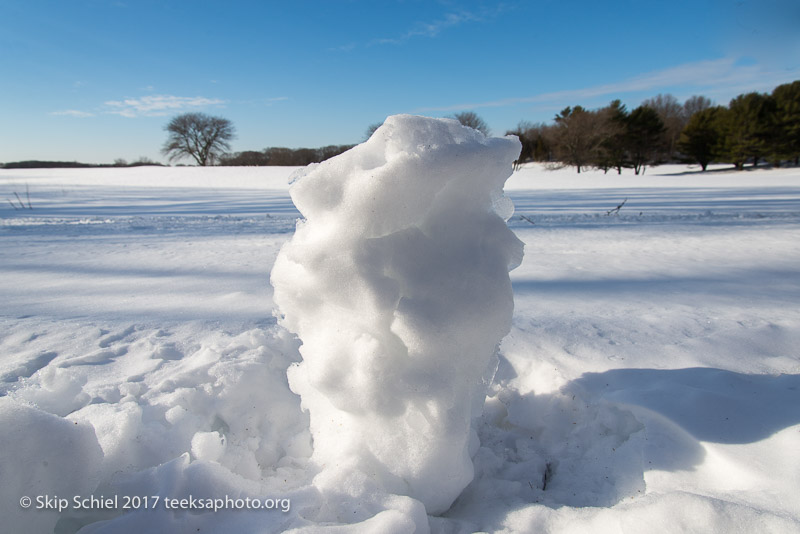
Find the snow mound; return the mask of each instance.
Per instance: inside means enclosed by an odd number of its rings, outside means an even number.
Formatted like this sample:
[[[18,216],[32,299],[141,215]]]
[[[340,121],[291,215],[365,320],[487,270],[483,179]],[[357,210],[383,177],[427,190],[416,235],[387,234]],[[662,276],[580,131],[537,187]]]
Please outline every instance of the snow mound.
[[[297,172],[289,194],[303,216],[292,239],[282,247],[271,274],[282,325],[300,337],[303,361],[289,369],[289,383],[310,415],[314,447],[313,460],[321,470],[314,483],[326,494],[333,490],[356,498],[365,492],[383,491],[420,500],[430,515],[445,512],[474,476],[472,458],[478,443],[472,422],[481,412],[487,387],[497,366],[496,348],[510,328],[514,298],[508,272],[522,262],[523,244],[505,224],[514,208],[502,191],[521,146],[515,137],[489,138],[452,120],[400,115],[389,117],[367,142],[335,158]]]
[[[71,503],[74,495],[82,495],[94,489],[99,479],[99,465],[102,458],[102,452],[94,431],[90,425],[67,420],[32,406],[28,406],[3,397],[0,401],[0,428],[5,429],[0,434],[0,449],[5,457],[0,466],[0,516],[9,532],[45,532],[52,531],[57,522],[66,502]]]

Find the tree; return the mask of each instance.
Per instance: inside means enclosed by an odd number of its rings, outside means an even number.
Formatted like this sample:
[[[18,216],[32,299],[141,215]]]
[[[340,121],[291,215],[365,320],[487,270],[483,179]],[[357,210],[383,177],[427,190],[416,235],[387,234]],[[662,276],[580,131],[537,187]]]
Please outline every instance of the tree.
[[[628,116],[626,106],[619,99],[612,101],[606,108],[601,108],[598,112],[603,123],[603,138],[598,148],[596,166],[606,171],[611,168],[616,168],[620,175],[623,167],[629,166],[626,150],[626,132]]]
[[[678,147],[687,157],[701,165],[704,172],[709,164],[715,158],[722,135],[720,123],[720,118],[725,110],[719,107],[712,107],[695,112],[682,132],[678,142]]]
[[[625,143],[630,161],[636,175],[643,173],[646,165],[656,163],[665,150],[664,124],[655,109],[645,106],[641,106],[631,111],[626,120],[626,126]]]
[[[768,154],[775,137],[775,102],[771,96],[752,92],[735,97],[730,103],[727,112],[723,114],[723,130],[724,134],[722,155],[734,163],[740,171],[747,160],[752,158],[753,166],[757,165],[759,160]]]
[[[530,161],[552,161],[552,145],[551,141],[553,128],[542,123],[535,124],[527,121],[521,121],[518,125],[516,129],[507,131],[505,135],[516,135],[519,139],[522,145],[521,153],[516,163],[517,166]]]
[[[370,125],[369,125],[365,132],[365,134],[364,141],[369,140],[378,128],[379,128],[384,124],[382,123],[374,123]]]
[[[772,96],[775,102],[776,110],[778,137],[775,150],[778,160],[785,158],[794,160],[794,164],[798,165],[800,158],[800,80],[777,86],[773,91]]]
[[[709,108],[713,107],[713,102],[705,96],[695,95],[686,100],[683,105],[684,116],[687,122],[694,114]]]
[[[165,128],[169,135],[161,152],[172,161],[191,156],[200,166],[212,165],[221,155],[230,149],[229,141],[235,137],[235,130],[233,124],[227,119],[209,116],[202,113],[186,113],[172,118]]]
[[[677,143],[680,135],[686,124],[688,119],[685,115],[684,107],[672,94],[660,94],[655,97],[646,100],[641,104],[655,110],[663,123],[664,127],[665,147],[667,159],[673,159],[675,155]]]
[[[589,111],[580,106],[575,106],[574,108],[568,107],[563,110],[555,117],[554,144],[557,159],[563,163],[575,166],[579,174],[582,168],[589,166],[595,162],[599,148],[605,137],[603,130],[603,121],[597,112]]]
[[[219,164],[223,166],[263,166],[268,165],[269,160],[264,152],[254,151],[243,151],[233,154],[228,154],[220,155],[219,160]]]
[[[490,130],[486,122],[475,113],[471,111],[465,111],[454,115],[451,117],[457,120],[463,125],[478,130],[486,136],[490,136]]]

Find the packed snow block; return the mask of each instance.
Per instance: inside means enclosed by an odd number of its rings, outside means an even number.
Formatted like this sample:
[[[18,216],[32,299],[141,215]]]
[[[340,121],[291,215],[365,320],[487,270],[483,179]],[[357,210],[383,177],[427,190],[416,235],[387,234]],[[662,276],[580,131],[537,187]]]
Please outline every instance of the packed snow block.
[[[471,422],[481,411],[486,388],[495,371],[497,345],[510,329],[514,297],[508,273],[522,261],[523,244],[506,225],[514,206],[502,192],[521,147],[516,137],[490,138],[453,120],[400,115],[389,117],[368,141],[339,156],[299,171],[289,191],[302,216],[292,239],[283,246],[270,274],[281,324],[300,337],[303,361],[289,369],[290,384],[310,414],[314,447],[313,460],[324,470],[360,470],[388,492],[417,498],[432,515],[446,511],[473,476],[471,455],[478,443]],[[357,494],[359,487],[335,489]]]
[[[99,481],[99,468],[103,454],[92,427],[86,424],[74,422],[7,398],[0,398],[0,425],[4,430],[0,435],[0,515],[3,532],[52,532],[61,514],[72,507],[75,496],[89,496]]]

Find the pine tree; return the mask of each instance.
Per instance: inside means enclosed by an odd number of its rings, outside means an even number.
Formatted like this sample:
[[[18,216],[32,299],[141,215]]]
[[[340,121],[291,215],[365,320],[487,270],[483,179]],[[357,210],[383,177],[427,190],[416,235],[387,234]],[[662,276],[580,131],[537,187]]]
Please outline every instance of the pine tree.
[[[800,159],[800,80],[778,86],[773,91],[772,96],[775,102],[776,110],[776,118],[777,138],[774,149],[778,160],[783,159],[793,159],[796,166]]]
[[[775,102],[771,96],[752,92],[735,97],[729,104],[728,112],[723,114],[722,120],[724,136],[722,153],[729,160],[735,163],[737,169],[741,170],[748,159],[752,159],[753,166],[757,166],[759,160],[770,153],[770,147],[775,138]]]
[[[620,175],[622,168],[630,166],[627,158],[625,142],[628,114],[626,106],[618,99],[613,101],[606,107],[598,111],[604,123],[603,139],[599,145],[597,166],[605,171],[615,167]]]
[[[630,162],[636,175],[643,173],[647,165],[657,163],[665,151],[665,139],[664,135],[665,127],[657,112],[652,108],[645,106],[640,106],[632,111],[627,118],[626,123],[625,144]]]
[[[719,120],[724,108],[714,107],[694,113],[681,134],[678,143],[678,147],[687,157],[701,165],[703,172],[709,163],[714,160],[722,134]]]

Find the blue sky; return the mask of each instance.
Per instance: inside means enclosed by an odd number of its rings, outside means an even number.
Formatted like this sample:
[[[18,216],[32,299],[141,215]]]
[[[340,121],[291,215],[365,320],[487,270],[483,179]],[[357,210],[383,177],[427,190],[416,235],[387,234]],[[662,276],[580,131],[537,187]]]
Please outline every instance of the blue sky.
[[[368,126],[398,112],[440,117],[470,109],[484,118],[496,135],[514,128],[520,120],[547,122],[566,105],[601,106],[618,97],[631,108],[659,93],[671,93],[681,100],[700,93],[723,105],[741,92],[764,91],[800,78],[800,3],[796,0],[612,0],[608,1],[544,0],[493,2],[470,1],[374,0],[285,1],[1,0],[0,17],[0,161],[39,159],[108,163],[119,157],[132,161],[142,156],[163,162],[164,125],[177,113],[199,111],[231,119],[238,131],[232,150],[260,150],[269,146],[308,147],[361,142]]]

